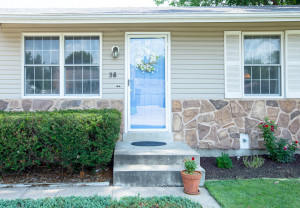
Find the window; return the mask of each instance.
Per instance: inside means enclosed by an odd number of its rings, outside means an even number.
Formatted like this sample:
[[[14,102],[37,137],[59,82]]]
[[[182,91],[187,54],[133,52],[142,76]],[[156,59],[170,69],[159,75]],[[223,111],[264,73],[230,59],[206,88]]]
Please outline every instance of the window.
[[[281,35],[265,35],[261,36],[255,35],[245,35],[244,38],[244,95],[262,95],[277,96],[281,96],[281,56]]]
[[[59,37],[25,37],[25,61],[24,65],[25,75],[25,95],[57,95],[60,93],[59,84],[60,77],[59,62]]]
[[[99,94],[100,90],[100,75],[99,77],[100,69],[100,63],[99,58],[100,48],[99,37],[95,36],[85,36],[81,37],[75,36],[66,36],[65,39],[65,87],[66,85],[65,92],[66,95],[79,94]]]
[[[100,80],[101,74],[101,34],[96,33],[72,34],[57,33],[52,35],[45,34],[24,34],[24,96],[65,97],[86,97],[101,96],[101,84]]]

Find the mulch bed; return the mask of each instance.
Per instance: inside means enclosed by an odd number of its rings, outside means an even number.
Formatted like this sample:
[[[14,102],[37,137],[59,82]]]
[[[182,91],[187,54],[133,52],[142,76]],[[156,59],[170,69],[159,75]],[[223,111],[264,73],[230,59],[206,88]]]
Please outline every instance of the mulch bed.
[[[216,157],[200,157],[201,166],[206,170],[206,179],[239,179],[262,178],[300,178],[300,154],[296,154],[296,159],[294,162],[285,164],[275,162],[269,159],[267,155],[261,155],[265,160],[264,166],[254,169],[247,168],[244,166],[242,156],[238,161],[237,157],[231,157],[233,164],[233,169],[221,169],[216,166]],[[15,184],[22,183],[20,184],[33,183],[69,183],[108,182],[112,183],[113,171],[112,163],[106,169],[98,172],[91,170],[84,171],[84,174],[68,172],[59,168],[54,169],[41,166],[42,167],[37,167],[20,172],[8,173],[2,173],[0,176],[0,184]]]
[[[101,182],[112,182],[112,177],[113,173],[111,164],[109,167],[103,170],[98,171],[90,170],[86,170],[80,174],[80,172],[74,172],[76,173],[69,172],[60,168],[49,168],[41,166],[42,167],[35,167],[31,169],[28,169],[24,171],[11,173],[4,173],[0,174],[0,184],[15,184],[38,183],[78,183]]]
[[[244,166],[242,157],[239,158],[235,157],[231,157],[233,164],[233,169],[222,169],[217,167],[216,162],[216,157],[201,157],[200,162],[201,166],[205,169],[206,173],[206,179],[239,179],[262,178],[300,178],[300,154],[296,154],[296,159],[294,162],[285,164],[275,162],[269,159],[267,155],[261,155],[265,160],[263,167],[251,169]]]

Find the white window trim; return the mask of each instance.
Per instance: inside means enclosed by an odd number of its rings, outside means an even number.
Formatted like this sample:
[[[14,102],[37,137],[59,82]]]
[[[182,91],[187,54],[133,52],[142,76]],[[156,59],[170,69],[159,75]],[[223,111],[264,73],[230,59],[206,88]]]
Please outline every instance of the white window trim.
[[[21,65],[22,69],[21,82],[21,92],[22,98],[31,99],[87,99],[100,99],[102,98],[103,80],[103,72],[102,65],[103,67],[102,58],[102,43],[103,39],[102,37],[102,33],[76,33],[72,32],[72,33],[67,32],[65,33],[22,33],[21,46]],[[98,96],[92,95],[65,95],[65,83],[64,60],[64,37],[66,36],[99,36],[99,41],[100,47],[99,45],[100,55],[99,59],[100,61],[99,78],[100,84],[99,88],[100,92]],[[59,49],[60,59],[59,65],[60,71],[60,95],[26,95],[25,92],[25,76],[24,69],[25,65],[24,61],[25,59],[24,55],[25,45],[25,37],[29,37],[27,36],[34,37],[41,36],[45,37],[49,37],[58,36],[59,38],[60,45]]]
[[[285,97],[286,86],[285,85],[285,71],[284,52],[284,40],[285,40],[284,36],[284,32],[274,31],[276,32],[242,32],[242,44],[241,42],[242,48],[241,54],[242,56],[242,71],[241,75],[242,83],[242,98],[249,99],[280,99]],[[245,95],[244,90],[244,37],[248,35],[280,35],[281,45],[281,50],[280,54],[281,56],[280,60],[281,64],[281,80],[280,84],[281,94],[280,96],[269,95],[265,94],[259,95],[252,96],[254,95]]]

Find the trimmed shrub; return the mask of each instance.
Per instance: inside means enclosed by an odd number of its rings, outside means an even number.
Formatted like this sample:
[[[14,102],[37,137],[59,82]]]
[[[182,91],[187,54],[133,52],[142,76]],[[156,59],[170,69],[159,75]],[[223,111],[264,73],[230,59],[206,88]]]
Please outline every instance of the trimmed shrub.
[[[220,167],[218,168],[229,169],[233,167],[231,158],[230,158],[228,154],[222,153],[221,152],[221,157],[217,157],[216,160],[217,166]]]
[[[120,112],[114,109],[104,109],[100,110],[72,110],[48,112],[0,112],[0,171],[10,171],[22,170],[27,167],[38,165],[42,163],[60,165],[71,170],[82,169],[88,167],[97,167],[104,166],[111,161],[114,148],[119,135],[121,120],[121,116]]]

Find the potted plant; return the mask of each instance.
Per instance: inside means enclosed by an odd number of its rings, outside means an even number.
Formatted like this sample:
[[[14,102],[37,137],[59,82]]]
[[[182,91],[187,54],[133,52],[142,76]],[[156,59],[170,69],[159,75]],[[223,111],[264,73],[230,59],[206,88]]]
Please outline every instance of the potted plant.
[[[185,170],[182,170],[181,173],[182,178],[184,186],[184,191],[186,194],[195,195],[199,194],[200,193],[199,188],[200,181],[202,174],[200,171],[196,171],[197,165],[194,157],[191,158],[193,159],[185,159],[184,162]]]

